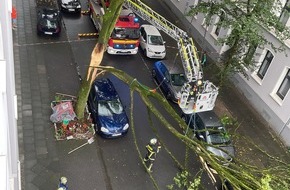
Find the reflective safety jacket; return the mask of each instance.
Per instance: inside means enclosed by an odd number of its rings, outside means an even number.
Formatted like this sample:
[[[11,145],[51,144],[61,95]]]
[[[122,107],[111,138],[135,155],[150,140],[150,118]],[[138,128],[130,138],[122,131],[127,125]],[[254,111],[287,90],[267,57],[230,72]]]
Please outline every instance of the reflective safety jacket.
[[[161,147],[161,146],[158,142],[158,145],[154,145],[148,144],[146,147],[147,151],[147,155],[148,159],[153,160],[155,160],[156,156],[156,153],[158,153]]]

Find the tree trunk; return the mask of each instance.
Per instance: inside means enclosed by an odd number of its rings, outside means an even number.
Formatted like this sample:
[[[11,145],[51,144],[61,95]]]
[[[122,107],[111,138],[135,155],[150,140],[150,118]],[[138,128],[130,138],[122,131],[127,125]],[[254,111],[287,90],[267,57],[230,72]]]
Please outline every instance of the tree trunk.
[[[80,121],[84,118],[84,113],[90,89],[93,82],[97,76],[97,71],[98,73],[97,67],[100,65],[103,58],[103,55],[106,49],[107,44],[116,22],[120,14],[124,0],[111,0],[109,8],[105,10],[105,14],[103,18],[102,28],[99,33],[98,41],[92,52],[91,57],[91,59],[89,67],[87,71],[86,77],[82,79],[81,87],[80,88],[78,92],[78,97],[76,106],[75,111],[77,116]]]
[[[81,85],[81,86],[78,92],[78,98],[75,110],[77,116],[79,120],[83,119],[84,115],[84,111],[86,106],[86,104],[91,86],[93,82],[97,76],[97,69],[96,67],[100,65],[103,58],[103,55],[106,48],[106,45],[97,43],[91,55],[91,60],[90,65],[88,69],[86,78],[83,79]]]
[[[222,88],[223,84],[224,86],[225,81],[228,77],[228,75],[232,73],[232,69],[235,67],[233,63],[235,61],[235,57],[237,53],[237,51],[239,44],[239,37],[237,37],[234,42],[232,46],[228,51],[228,56],[227,54],[226,60],[222,66],[222,67],[219,73],[219,87]]]

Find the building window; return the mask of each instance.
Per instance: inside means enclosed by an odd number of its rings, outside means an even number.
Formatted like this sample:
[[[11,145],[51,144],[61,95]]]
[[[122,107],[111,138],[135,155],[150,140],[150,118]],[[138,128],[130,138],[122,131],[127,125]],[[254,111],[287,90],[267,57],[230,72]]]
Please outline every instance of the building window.
[[[289,20],[289,10],[285,9],[284,9],[280,17],[280,22],[285,26],[287,26],[287,24]]]
[[[222,21],[223,22],[225,18],[225,13],[226,12],[222,11],[220,17],[219,15],[219,20],[216,24],[216,28],[214,33],[215,33],[216,36],[219,36],[221,28],[222,28],[221,25]]]
[[[266,55],[264,58],[264,60],[263,60],[261,65],[257,73],[257,76],[261,79],[263,79],[267,71],[274,56],[273,55],[268,49]]]
[[[276,94],[283,100],[284,99],[286,95],[289,90],[290,86],[290,69],[288,69],[288,71],[279,88]]]
[[[290,24],[289,22],[290,6],[290,1],[288,0],[287,0],[285,4],[285,5],[281,11],[280,17],[279,19],[281,23],[285,26],[288,26]]]
[[[270,10],[272,14],[273,14],[279,18],[279,17],[281,14],[284,7],[288,0],[272,0],[274,1],[270,1],[264,2],[264,6],[271,7],[271,10]]]

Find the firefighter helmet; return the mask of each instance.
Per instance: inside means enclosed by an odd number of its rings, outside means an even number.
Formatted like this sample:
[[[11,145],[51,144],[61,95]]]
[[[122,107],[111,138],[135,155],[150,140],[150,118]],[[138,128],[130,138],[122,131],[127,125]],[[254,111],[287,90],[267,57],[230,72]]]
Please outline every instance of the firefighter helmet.
[[[61,183],[65,185],[67,182],[67,178],[65,177],[61,177],[60,180]]]
[[[157,139],[156,138],[152,138],[150,141],[151,146],[152,145],[155,145],[157,143]]]

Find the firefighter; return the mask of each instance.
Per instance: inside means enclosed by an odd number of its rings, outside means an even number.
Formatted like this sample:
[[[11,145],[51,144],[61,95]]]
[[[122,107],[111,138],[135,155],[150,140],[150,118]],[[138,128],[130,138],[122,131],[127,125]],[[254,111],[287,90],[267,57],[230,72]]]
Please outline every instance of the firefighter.
[[[68,190],[67,182],[67,178],[65,177],[61,177],[59,181],[59,183],[58,190]]]
[[[153,172],[152,171],[153,162],[155,161],[157,153],[159,153],[160,149],[161,149],[161,145],[157,140],[156,138],[152,138],[149,143],[149,144],[146,145],[146,147],[147,153],[144,159],[142,160],[144,161],[149,172]]]
[[[201,89],[202,82],[203,81],[199,80],[197,81],[193,84],[193,88],[191,92],[190,93],[191,97],[196,98],[197,98],[197,96]]]
[[[194,102],[195,104],[199,93],[201,92],[202,88],[202,83],[204,83],[200,80],[196,80],[198,81],[191,82],[187,84],[186,85],[186,89],[189,93],[189,95],[186,102],[186,106],[188,106],[192,98],[193,100],[194,98]]]

